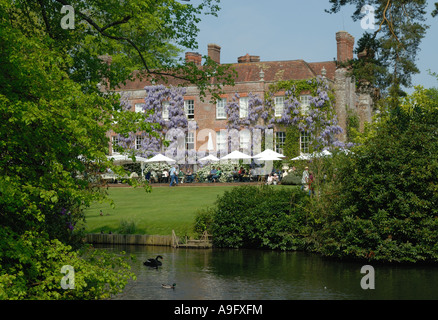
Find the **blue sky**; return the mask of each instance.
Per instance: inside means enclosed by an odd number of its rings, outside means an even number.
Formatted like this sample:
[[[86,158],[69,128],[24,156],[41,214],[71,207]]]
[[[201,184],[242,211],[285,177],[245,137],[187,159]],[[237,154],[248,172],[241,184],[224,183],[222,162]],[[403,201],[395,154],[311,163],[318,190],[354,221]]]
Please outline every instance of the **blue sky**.
[[[247,54],[260,56],[261,61],[269,61],[302,59],[309,62],[328,61],[336,57],[336,44],[335,35],[337,31],[345,30],[355,37],[356,43],[364,32],[359,21],[354,22],[351,17],[355,8],[351,6],[343,7],[339,13],[335,14],[326,13],[323,9],[330,9],[329,0],[221,0],[219,13],[218,17],[203,16],[199,25],[198,48],[193,50],[205,55],[207,54],[207,45],[212,42],[221,46],[221,63],[232,63],[237,62],[237,57]],[[432,87],[438,87],[438,81],[427,73],[428,69],[438,73],[437,53],[438,49],[438,17],[432,18],[430,13],[433,9],[433,1],[429,1],[427,23],[430,27],[420,46],[421,50],[417,58],[417,65],[421,73],[413,77],[413,85],[420,84],[427,88]],[[200,0],[192,0],[191,3],[198,4]]]

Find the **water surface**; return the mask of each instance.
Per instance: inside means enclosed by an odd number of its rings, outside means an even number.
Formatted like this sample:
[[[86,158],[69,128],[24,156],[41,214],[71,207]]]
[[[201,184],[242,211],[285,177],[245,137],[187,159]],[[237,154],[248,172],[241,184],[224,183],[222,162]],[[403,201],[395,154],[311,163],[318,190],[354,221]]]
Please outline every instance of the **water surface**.
[[[374,265],[375,277],[375,289],[364,290],[361,286],[361,279],[366,275],[361,273],[361,268],[366,263],[344,262],[324,258],[318,255],[299,252],[284,252],[257,250],[209,249],[187,249],[153,246],[114,246],[107,249],[118,252],[122,250],[137,257],[137,261],[132,264],[132,270],[137,276],[137,280],[129,283],[122,294],[115,297],[116,300],[275,300],[333,300],[394,299],[438,299],[438,266],[400,266]],[[161,254],[163,265],[157,270],[144,266],[142,262],[149,258],[154,258]],[[162,283],[169,284],[176,283],[175,290],[161,288]]]

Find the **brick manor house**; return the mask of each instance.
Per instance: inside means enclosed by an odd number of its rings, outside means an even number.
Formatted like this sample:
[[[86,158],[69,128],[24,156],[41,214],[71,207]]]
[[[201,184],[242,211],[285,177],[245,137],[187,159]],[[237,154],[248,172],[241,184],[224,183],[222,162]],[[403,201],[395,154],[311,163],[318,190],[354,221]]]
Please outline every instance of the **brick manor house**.
[[[325,77],[334,90],[335,100],[335,109],[339,124],[345,132],[339,135],[339,141],[346,141],[346,126],[348,109],[352,109],[358,117],[361,130],[364,123],[371,121],[373,105],[371,95],[366,92],[358,92],[355,85],[355,79],[349,77],[346,69],[338,67],[336,61],[308,62],[301,59],[284,61],[261,61],[260,57],[247,54],[237,58],[237,63],[231,63],[237,73],[234,86],[224,86],[221,98],[214,104],[209,101],[211,97],[207,96],[201,101],[198,89],[194,86],[185,87],[186,91],[184,98],[184,108],[188,121],[196,121],[197,127],[196,132],[188,132],[185,141],[188,150],[206,151],[208,138],[210,132],[213,142],[214,151],[221,151],[225,146],[225,140],[223,134],[227,127],[227,115],[225,111],[226,104],[234,98],[236,93],[240,96],[240,108],[247,106],[249,93],[263,97],[271,84],[284,80],[295,80],[310,79],[319,76]],[[153,84],[146,81],[135,80],[127,83],[119,89],[121,94],[127,95],[132,111],[141,112],[145,101],[146,92],[144,88]],[[353,58],[354,37],[345,31],[340,31],[336,33],[337,51],[337,62],[344,62]],[[287,135],[281,127],[275,127],[273,135],[273,147],[276,151],[281,152]],[[216,44],[208,44],[208,56],[220,65],[220,57],[221,47]],[[202,55],[195,52],[186,52],[185,58],[201,66]],[[299,144],[301,153],[307,153],[307,137],[301,133]],[[302,92],[300,98],[301,104],[306,104],[309,98],[308,93]],[[275,96],[275,108],[284,101],[284,97]],[[113,143],[118,142],[115,133],[108,133]],[[140,144],[140,134],[136,142],[136,149]],[[173,85],[172,78],[167,85]],[[110,153],[112,153],[112,148],[110,143]],[[241,140],[246,138],[241,136]]]

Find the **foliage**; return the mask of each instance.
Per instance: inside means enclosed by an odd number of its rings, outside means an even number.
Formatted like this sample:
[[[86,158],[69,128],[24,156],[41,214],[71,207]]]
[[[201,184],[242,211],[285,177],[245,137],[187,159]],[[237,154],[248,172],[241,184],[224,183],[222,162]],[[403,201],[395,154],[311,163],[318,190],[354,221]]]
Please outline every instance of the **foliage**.
[[[428,99],[427,90],[418,87],[415,93],[403,100],[399,117],[381,121],[377,127],[375,134],[368,137],[363,144],[353,148],[354,154],[340,155],[327,173],[327,185],[320,188],[319,206],[314,211],[320,222],[316,237],[315,247],[318,252],[331,256],[399,262],[438,261],[437,239],[438,221],[438,186],[436,178],[438,174],[438,154],[432,150],[438,149],[438,101]]]
[[[355,138],[358,134],[359,130],[359,121],[360,121],[356,111],[351,110],[353,109],[348,109],[347,112],[347,120],[346,127],[347,140],[351,142],[355,140]]]
[[[100,299],[124,287],[124,282],[118,278],[125,273],[123,264],[118,271],[106,267],[110,260],[106,257],[92,264],[80,258],[75,250],[81,243],[80,229],[84,220],[83,210],[95,201],[106,199],[107,193],[100,175],[108,169],[124,177],[122,166],[116,166],[107,159],[108,143],[107,133],[111,130],[124,135],[136,130],[152,133],[153,124],[138,121],[141,115],[127,110],[123,100],[111,91],[127,79],[135,77],[176,77],[185,81],[191,81],[202,90],[214,91],[224,82],[232,81],[224,68],[208,60],[202,68],[177,61],[176,55],[181,47],[195,47],[200,13],[216,14],[218,8],[215,0],[206,0],[197,5],[183,4],[173,0],[116,2],[61,0],[52,1],[0,0],[0,136],[0,231],[0,248],[2,285],[8,293],[7,298],[57,298]],[[76,268],[88,269],[90,280],[78,280],[79,291],[54,295],[47,279],[53,280],[59,269],[56,261],[64,261],[69,255],[75,258],[69,262]],[[71,5],[75,11],[75,25],[73,30],[61,28],[62,5]],[[20,258],[32,265],[28,273]],[[215,85],[211,87],[210,76],[215,71]],[[16,239],[18,245],[12,245],[12,239]]]
[[[106,86],[112,90],[129,79],[140,78],[158,81],[176,78],[185,83],[196,83],[202,93],[209,92],[216,95],[223,83],[233,83],[232,73],[227,66],[221,66],[206,57],[206,61],[201,69],[192,63],[187,63],[177,55],[185,48],[197,48],[196,38],[199,31],[198,24],[203,14],[217,16],[219,9],[218,0],[203,0],[195,4],[183,4],[174,0],[159,0],[153,1],[133,0],[126,3],[115,1],[104,2],[73,0],[40,1],[36,4],[29,0],[13,1],[14,5],[9,7],[9,13],[15,22],[13,27],[19,29],[38,29],[37,35],[46,40],[53,40],[53,44],[64,56],[69,58],[69,68],[66,68],[69,78],[80,84],[85,92],[97,91],[97,85]],[[73,29],[63,29],[60,24],[64,16],[60,10],[66,4],[74,9],[74,22]],[[210,79],[213,73],[217,81],[212,85]],[[101,63],[102,56],[106,58],[106,63]]]
[[[284,185],[301,185],[301,183],[302,177],[299,175],[295,173],[288,173],[286,176],[282,177],[281,184]]]
[[[391,79],[388,73],[389,62],[380,50],[380,44],[375,35],[368,32],[365,32],[362,37],[358,40],[357,45],[354,51],[357,54],[358,58],[354,58],[346,63],[337,62],[339,66],[349,67],[350,75],[353,75],[356,80],[356,84],[360,90],[367,89],[378,88],[384,93],[390,84]]]
[[[118,232],[120,234],[135,234],[136,228],[136,224],[134,221],[130,221],[125,219],[122,219],[120,222],[120,226]]]
[[[100,199],[105,195],[100,186],[99,174],[105,170],[108,164],[105,155],[106,134],[110,117],[110,112],[117,103],[117,99],[111,96],[103,97],[95,93],[83,94],[79,85],[66,79],[63,62],[49,45],[35,38],[28,38],[18,30],[10,28],[6,21],[1,19],[0,38],[2,45],[0,81],[2,89],[0,93],[0,115],[3,120],[0,125],[0,207],[0,224],[9,226],[19,233],[25,230],[34,230],[47,232],[62,241],[69,241],[75,224],[83,219],[81,210],[95,200]],[[0,7],[0,14],[8,11]]]
[[[126,257],[123,253],[119,256],[113,255],[101,250],[85,248],[81,251],[77,251],[55,239],[51,240],[41,234],[34,232],[26,232],[19,236],[8,228],[0,228],[0,235],[1,239],[0,246],[0,300],[12,299],[65,300],[74,300],[107,299],[120,292],[130,278],[135,279],[135,275],[130,272],[130,266]],[[74,289],[62,289],[61,282],[65,274],[60,272],[63,266],[72,266],[74,270]]]
[[[214,208],[210,207],[205,207],[207,208],[198,209],[195,214],[195,220],[193,229],[197,237],[201,237],[206,230],[208,234],[212,234],[212,227],[214,216]]]
[[[306,248],[306,214],[304,208],[307,198],[299,189],[275,188],[268,186],[240,186],[226,192],[217,199],[212,229],[214,245],[219,247],[240,248],[265,248],[287,250],[297,250]]]
[[[300,136],[300,132],[298,128],[293,126],[290,126],[286,128],[286,139],[285,144],[283,148],[283,155],[284,155],[288,158],[292,158],[296,157],[300,155],[300,146],[299,142]]]
[[[398,106],[397,98],[403,94],[401,86],[410,87],[412,75],[420,72],[415,63],[420,44],[426,33],[428,25],[424,24],[426,12],[426,0],[395,1],[391,0],[376,0],[365,2],[361,0],[330,0],[332,7],[326,12],[337,13],[343,5],[354,5],[356,9],[353,14],[353,20],[363,19],[364,14],[361,10],[365,4],[372,6],[375,13],[376,27],[373,35],[366,32],[358,42],[361,52],[366,52],[365,59],[352,60],[352,64],[356,67],[355,73],[360,76],[359,81],[365,79],[374,86],[378,85],[382,92],[390,86],[388,94],[394,99],[393,106]]]

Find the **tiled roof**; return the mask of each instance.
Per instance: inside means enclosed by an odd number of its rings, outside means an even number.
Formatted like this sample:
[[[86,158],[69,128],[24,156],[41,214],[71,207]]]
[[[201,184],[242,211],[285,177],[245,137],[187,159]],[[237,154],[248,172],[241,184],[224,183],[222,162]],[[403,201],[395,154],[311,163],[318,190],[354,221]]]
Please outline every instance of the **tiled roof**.
[[[309,63],[302,60],[289,60],[287,61],[249,62],[226,64],[233,66],[237,73],[236,83],[260,81],[260,71],[263,70],[264,76],[264,80],[267,82],[272,82],[292,79],[296,80],[313,78],[318,75],[322,75],[322,69],[325,68],[326,72],[326,77],[331,80],[334,80],[336,65],[334,61],[316,62]],[[136,80],[134,81],[129,81],[124,85],[121,86],[121,90],[135,90],[142,89],[146,86],[151,85],[151,81],[141,80]],[[169,76],[167,84],[176,86],[184,83],[184,81]]]
[[[236,82],[259,81],[260,79],[260,71],[263,70],[264,76],[264,80],[268,82],[274,81],[289,80],[293,79],[296,80],[312,78],[316,77],[317,75],[321,75],[321,71],[323,67],[326,69],[326,77],[333,80],[336,67],[334,62],[332,61],[313,63],[308,63],[303,60],[292,60],[288,61],[281,61],[259,62],[240,63],[232,64],[238,74]]]

